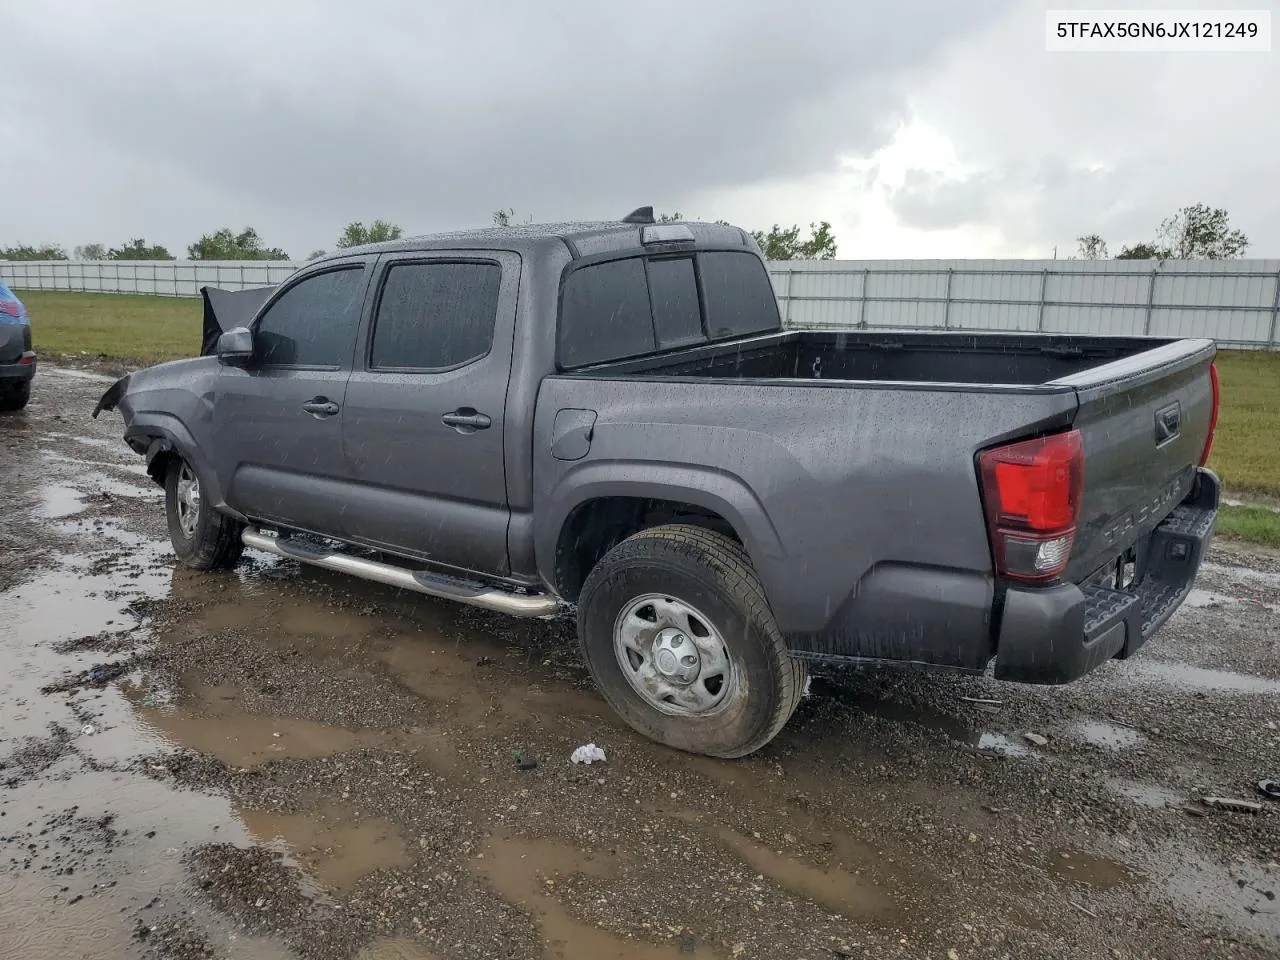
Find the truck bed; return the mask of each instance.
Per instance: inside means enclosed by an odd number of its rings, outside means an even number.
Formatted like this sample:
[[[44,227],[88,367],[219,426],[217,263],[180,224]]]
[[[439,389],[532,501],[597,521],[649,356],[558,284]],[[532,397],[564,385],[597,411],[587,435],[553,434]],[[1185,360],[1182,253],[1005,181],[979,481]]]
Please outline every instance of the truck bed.
[[[1177,342],[1158,338],[1055,336],[1020,334],[841,332],[790,331],[599,366],[581,372],[589,376],[687,377],[742,380],[812,379],[927,384],[965,384],[989,386],[1023,386],[1047,384]]]
[[[1211,378],[1212,340],[915,332],[788,331],[599,365],[547,378],[539,399],[540,417],[567,408],[565,431],[585,409],[593,417],[585,460],[698,465],[714,471],[714,486],[745,489],[736,517],[748,528],[758,512],[761,543],[752,553],[784,632],[795,650],[890,660],[913,659],[928,645],[927,661],[979,669],[993,651],[991,611],[1001,605],[1006,585],[995,580],[978,479],[978,456],[991,447],[1073,429],[1080,432],[1085,457],[1076,534],[1063,582],[1081,585],[1109,570],[1130,550],[1140,579],[1146,568],[1145,546],[1156,527],[1194,491],[1198,465],[1204,460],[1216,389]],[[555,462],[539,480],[548,491],[559,471],[580,466]],[[541,431],[549,448],[557,438],[548,418]]]

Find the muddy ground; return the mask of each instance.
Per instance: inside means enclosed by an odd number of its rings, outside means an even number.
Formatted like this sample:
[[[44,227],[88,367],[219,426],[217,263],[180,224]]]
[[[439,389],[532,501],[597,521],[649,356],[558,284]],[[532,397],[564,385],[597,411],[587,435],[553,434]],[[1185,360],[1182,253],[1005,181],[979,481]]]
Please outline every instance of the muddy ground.
[[[162,521],[160,493],[119,439],[119,417],[88,418],[105,384],[88,373],[42,368],[27,412],[0,418],[0,957],[45,958],[618,958],[1255,958],[1280,956],[1280,805],[1258,795],[1256,780],[1280,776],[1280,561],[1219,544],[1190,602],[1141,654],[1065,688],[1033,688],[940,674],[880,670],[818,677],[793,721],[770,747],[741,762],[719,762],[670,752],[632,735],[593,692],[567,625],[523,623],[250,554],[233,574],[196,576],[175,568]],[[1260,813],[1209,810],[1205,795],[1259,800]],[[572,748],[593,741],[607,752],[604,764],[571,765]]]

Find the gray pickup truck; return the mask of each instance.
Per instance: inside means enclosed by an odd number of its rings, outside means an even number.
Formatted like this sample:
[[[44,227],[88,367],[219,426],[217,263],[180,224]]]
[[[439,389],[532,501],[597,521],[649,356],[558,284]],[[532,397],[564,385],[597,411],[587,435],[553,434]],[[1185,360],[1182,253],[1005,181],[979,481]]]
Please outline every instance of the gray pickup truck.
[[[635,730],[675,748],[722,757],[744,756],[771,741],[797,707],[811,662],[925,664],[1027,683],[1063,683],[1138,649],[1185,599],[1214,531],[1220,484],[1206,467],[1219,401],[1212,340],[938,332],[784,331],[761,250],[742,229],[698,222],[656,223],[644,207],[620,221],[487,229],[352,248],[307,264],[276,289],[206,293],[205,356],[142,369],[111,386],[94,411],[120,409],[126,441],[166,490],[169,528],[178,560],[199,570],[234,566],[244,546],[423,593],[527,617],[575,614],[583,655],[602,695]]]

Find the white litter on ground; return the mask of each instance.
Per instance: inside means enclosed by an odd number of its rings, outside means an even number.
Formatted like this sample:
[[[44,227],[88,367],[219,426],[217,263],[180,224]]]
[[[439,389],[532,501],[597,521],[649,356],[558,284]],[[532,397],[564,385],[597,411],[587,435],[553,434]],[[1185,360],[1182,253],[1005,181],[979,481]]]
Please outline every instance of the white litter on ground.
[[[579,747],[574,750],[571,757],[572,762],[576,764],[585,764],[589,765],[594,762],[602,762],[606,761],[605,751],[593,743],[590,743]]]

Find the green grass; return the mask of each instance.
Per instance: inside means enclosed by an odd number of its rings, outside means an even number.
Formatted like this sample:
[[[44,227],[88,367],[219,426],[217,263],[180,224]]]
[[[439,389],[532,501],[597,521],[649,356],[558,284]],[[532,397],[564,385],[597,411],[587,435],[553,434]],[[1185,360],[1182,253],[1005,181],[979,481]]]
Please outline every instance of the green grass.
[[[202,299],[144,295],[108,294],[24,290],[17,292],[26,306],[31,319],[35,349],[39,354],[100,357],[146,364],[198,355],[201,339]]]
[[[1222,405],[1214,446],[1209,465],[1222,479],[1226,488],[1237,494],[1258,494],[1280,498],[1280,353],[1255,351],[1219,351],[1217,362],[1220,378]]]
[[[1220,509],[1217,521],[1217,533],[1272,547],[1280,548],[1280,513],[1266,507],[1236,506],[1223,505]]]

